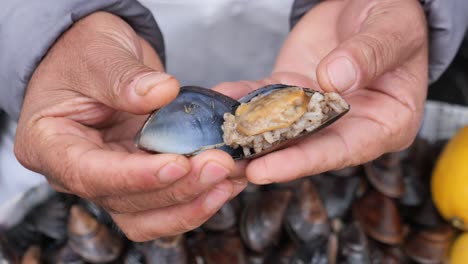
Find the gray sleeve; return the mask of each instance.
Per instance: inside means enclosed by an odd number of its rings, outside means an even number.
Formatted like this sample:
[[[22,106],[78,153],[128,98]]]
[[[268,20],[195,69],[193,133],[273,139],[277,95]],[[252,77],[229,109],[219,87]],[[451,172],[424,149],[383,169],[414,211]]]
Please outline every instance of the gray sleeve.
[[[156,50],[164,63],[165,59],[163,38],[157,24],[149,10],[135,0],[39,0],[2,0],[0,12],[0,110],[4,110],[11,118],[18,120],[25,89],[35,69],[43,57],[59,36],[78,20],[96,11],[103,11],[112,13],[121,17],[131,25],[139,35],[146,39]]]
[[[428,21],[430,48],[429,80],[431,84],[436,81],[448,67],[454,58],[461,44],[468,27],[468,0],[419,0],[424,8]],[[290,18],[291,29],[299,20],[302,16],[316,4],[321,0],[295,0],[293,6]]]

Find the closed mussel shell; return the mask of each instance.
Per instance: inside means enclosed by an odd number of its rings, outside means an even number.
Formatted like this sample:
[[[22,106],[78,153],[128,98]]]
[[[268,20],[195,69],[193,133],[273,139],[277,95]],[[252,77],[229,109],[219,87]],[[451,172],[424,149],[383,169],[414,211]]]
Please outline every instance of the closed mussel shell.
[[[447,259],[449,250],[454,233],[454,231],[450,225],[446,224],[434,228],[417,230],[410,233],[407,240],[405,242],[404,248],[409,257],[419,263],[426,264],[432,264],[441,263]]]
[[[145,243],[145,263],[150,264],[184,264],[188,263],[188,258],[185,240],[183,235],[175,235],[177,236],[162,237],[149,242]]]
[[[84,259],[90,262],[97,263],[105,263],[116,259],[120,256],[123,246],[122,239],[114,233],[106,226],[100,223],[88,212],[78,205],[74,205],[70,211],[70,217],[68,223],[69,243],[72,249]]]
[[[321,237],[307,244],[303,244],[296,252],[292,259],[291,263],[297,263],[320,264],[326,264],[333,263],[333,258],[335,257],[329,252],[334,250],[330,249],[330,245],[329,241],[327,237]]]
[[[288,190],[270,190],[261,193],[256,199],[250,201],[244,209],[242,213],[240,224],[240,228],[242,240],[244,243],[250,250],[261,253],[278,242],[285,212],[291,198],[291,192]]]
[[[362,182],[361,178],[357,175],[345,177],[340,177],[333,174],[327,173],[323,174],[310,177],[320,195],[321,200],[322,200],[329,218],[331,219],[344,217],[350,211],[353,200],[354,201],[359,188]]]
[[[63,244],[53,246],[47,250],[47,251],[44,258],[46,263],[55,264],[82,264],[86,262],[71,248],[69,243],[65,243]]]
[[[207,230],[214,231],[220,231],[227,230],[236,225],[237,221],[237,208],[238,210],[237,200],[232,200],[227,203],[217,212],[208,220],[204,223],[202,227]]]
[[[364,164],[365,173],[368,179],[374,187],[382,193],[390,197],[394,198],[398,198],[402,196],[404,192],[405,188],[403,178],[403,172],[399,157],[399,153],[387,153],[378,159],[374,161]]]
[[[398,208],[394,200],[372,189],[363,196],[353,203],[353,214],[363,229],[366,234],[376,240],[386,244],[398,244],[402,242],[404,237],[404,228]]]
[[[241,239],[238,232],[234,231],[228,231],[230,232],[218,233],[209,235],[205,237],[200,246],[203,254],[204,263],[209,264],[216,264],[220,263],[227,264],[243,264],[247,263],[247,259]]]
[[[326,210],[314,185],[310,180],[303,180],[301,186],[294,193],[285,214],[285,221],[288,232],[292,235],[293,238],[301,242],[306,243],[317,238],[322,236],[327,237],[330,232],[330,227]]]
[[[340,232],[339,237],[339,245],[338,262],[336,263],[343,264],[371,264],[370,254],[370,250],[369,243],[366,236],[361,227],[358,223],[354,222],[347,226]]]

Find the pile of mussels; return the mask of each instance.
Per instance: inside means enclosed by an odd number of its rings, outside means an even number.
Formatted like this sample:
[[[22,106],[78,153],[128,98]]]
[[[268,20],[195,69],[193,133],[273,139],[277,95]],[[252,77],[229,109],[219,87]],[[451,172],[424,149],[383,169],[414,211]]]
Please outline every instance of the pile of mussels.
[[[54,192],[44,201],[30,209],[20,222],[7,228],[3,228],[0,233],[0,263],[205,263],[364,263],[444,263],[449,248],[456,231],[438,215],[430,197],[429,182],[432,167],[443,143],[431,144],[418,138],[409,149],[398,153],[388,153],[373,161],[363,165],[313,176],[289,183],[260,186],[251,185],[236,198],[228,203],[200,228],[179,236],[160,238],[146,243],[134,243],[125,238],[105,212],[89,202],[73,196]]]

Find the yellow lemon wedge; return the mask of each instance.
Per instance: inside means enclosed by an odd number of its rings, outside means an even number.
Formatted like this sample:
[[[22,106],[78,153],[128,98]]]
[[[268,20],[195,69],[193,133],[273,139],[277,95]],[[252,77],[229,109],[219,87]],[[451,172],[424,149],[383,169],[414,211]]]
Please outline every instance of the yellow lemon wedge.
[[[432,173],[431,185],[432,197],[437,208],[443,217],[452,223],[457,228],[468,231],[468,125],[457,132],[453,138],[451,138],[436,161],[435,167]]]
[[[457,238],[452,246],[450,254],[450,264],[464,264],[468,263],[468,233],[464,233]]]

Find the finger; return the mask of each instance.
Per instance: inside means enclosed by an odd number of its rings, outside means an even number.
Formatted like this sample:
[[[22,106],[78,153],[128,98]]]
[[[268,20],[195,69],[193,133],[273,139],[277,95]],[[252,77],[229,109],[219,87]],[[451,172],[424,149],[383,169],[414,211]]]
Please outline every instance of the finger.
[[[51,178],[56,182],[60,182],[65,188],[82,197],[90,198],[104,195],[137,193],[150,191],[164,187],[188,174],[190,170],[190,161],[181,155],[167,154],[152,155],[147,153],[130,153],[122,151],[114,151],[110,149],[103,143],[98,132],[65,118],[42,118],[34,124],[35,128],[30,130],[35,132],[32,136],[16,142],[15,149],[18,158],[25,166],[36,170]],[[28,152],[28,145],[35,143],[34,152]],[[38,164],[42,165],[42,167],[29,166]]]
[[[273,84],[286,84],[295,86],[316,88],[314,89],[318,90],[318,84],[313,80],[309,78],[305,75],[299,73],[289,72],[276,72],[272,74],[272,76],[261,80],[253,81],[226,82],[219,84],[212,89],[233,98],[238,99],[247,94],[261,87]]]
[[[309,137],[297,144],[256,159],[250,162],[246,170],[247,177],[252,183],[261,184],[289,181],[305,176],[318,174],[327,171],[357,165],[376,158],[384,152],[397,151],[406,146],[417,133],[418,124],[417,117],[411,109],[404,108],[400,102],[386,99],[382,100],[385,95],[378,92],[367,92],[356,91],[348,100],[354,106],[349,113],[332,126],[324,129]],[[295,161],[292,166],[284,166],[285,159]],[[380,108],[381,117],[371,114]],[[357,115],[353,113],[367,113],[364,115]],[[410,124],[416,124],[413,126],[400,124]],[[396,114],[394,109],[399,109]]]
[[[77,27],[84,27],[80,50],[84,51],[80,53],[82,72],[74,78],[77,83],[93,83],[89,86],[77,85],[77,91],[97,100],[112,108],[138,114],[148,113],[155,109],[159,108],[173,100],[179,92],[179,82],[171,75],[164,73],[156,53],[143,41],[138,37],[130,26],[122,21],[119,17],[104,13],[99,13],[91,25],[90,19],[78,23]],[[98,28],[95,28],[96,19],[102,19],[106,22]],[[88,79],[90,75],[93,79],[92,82]]]
[[[112,218],[130,240],[135,241],[145,241],[154,239],[159,237],[175,235],[192,230],[200,226],[221,208],[230,198],[234,192],[232,184],[226,180],[218,184],[211,190],[190,203],[133,214],[111,214]]]
[[[359,31],[354,33],[322,60],[317,68],[317,78],[320,85],[325,91],[334,91],[341,92],[354,90],[367,85],[383,74],[392,70],[401,65],[419,50],[422,50],[426,36],[424,15],[417,1],[360,1],[350,1],[342,14],[358,13],[365,17],[364,21],[360,24]],[[348,19],[357,20],[359,16],[354,15]],[[340,24],[346,25],[347,22],[345,18]]]
[[[191,202],[202,194],[209,190],[232,174],[235,169],[235,164],[231,157],[225,152],[218,150],[206,151],[192,158],[190,162],[192,169],[188,175],[167,187],[162,189],[150,192],[127,195],[116,195],[100,198],[100,204],[107,210],[116,213],[129,213],[143,211]]]
[[[322,58],[326,56],[332,49],[338,45],[335,30],[337,26],[338,17],[341,15],[341,11],[345,5],[345,1],[323,1],[323,3],[319,4],[306,13],[299,21],[288,35],[286,41],[281,49],[276,61],[273,72],[299,73],[315,81],[317,79],[315,74],[318,64]],[[312,86],[303,86],[307,88]]]

